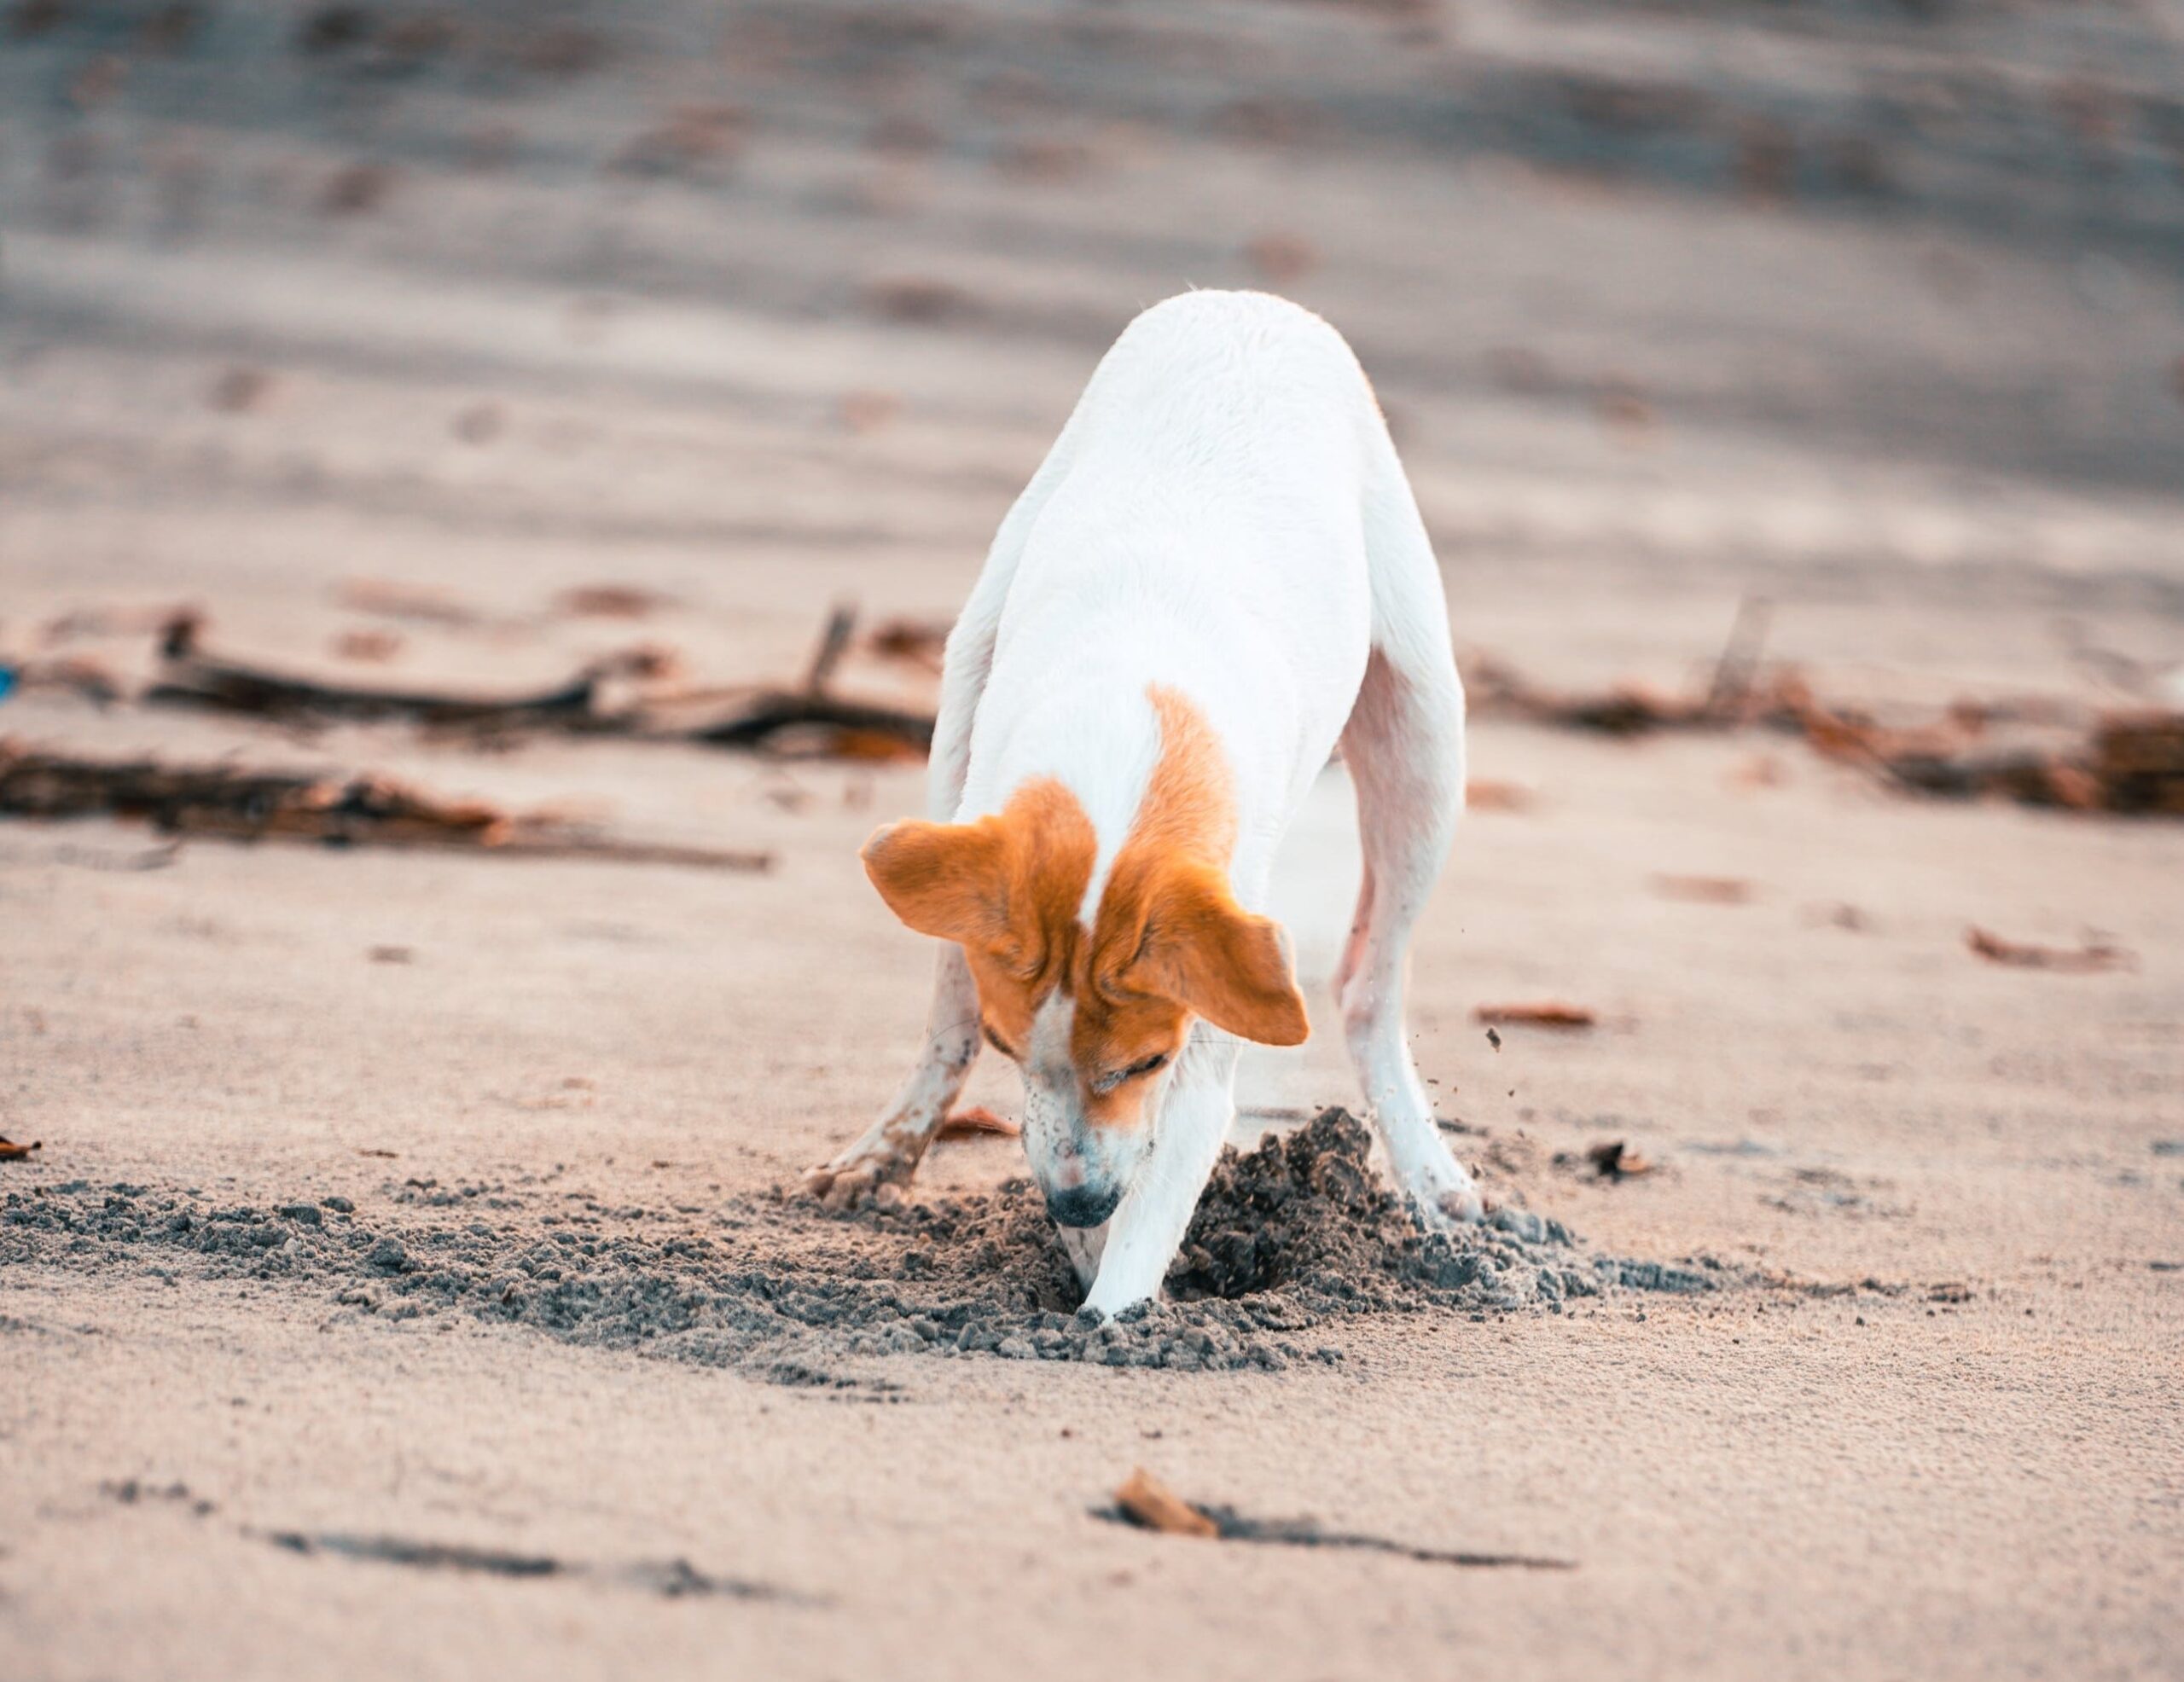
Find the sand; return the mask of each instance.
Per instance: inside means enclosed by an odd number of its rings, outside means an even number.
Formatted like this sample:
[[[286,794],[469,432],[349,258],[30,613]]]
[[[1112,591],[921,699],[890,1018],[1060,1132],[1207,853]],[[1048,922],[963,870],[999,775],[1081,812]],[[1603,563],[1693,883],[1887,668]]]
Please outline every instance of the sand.
[[[857,843],[919,799],[919,771],[559,736],[496,745],[356,724],[310,734],[22,687],[0,703],[0,731],[53,748],[396,777],[663,844],[771,852],[770,872],[188,841],[112,823],[0,826],[0,1133],[43,1148],[0,1169],[0,1673],[15,1677],[989,1676],[2156,1676],[2184,1670],[2184,830],[1904,798],[1769,734],[1609,741],[1481,720],[1472,769],[1525,795],[1472,815],[1416,948],[1412,1031],[1445,1122],[1502,1214],[1453,1244],[1409,1231],[1331,1107],[1356,1101],[1324,997],[1356,868],[1339,768],[1300,815],[1275,889],[1320,1030],[1304,1048],[1249,1058],[1235,1146],[1162,1308],[1119,1326],[1083,1324],[1007,1138],[938,1146],[903,1208],[831,1217],[777,1195],[869,1120],[916,1041],[931,958],[863,884]],[[1681,682],[1713,660],[1742,600],[1774,601],[1769,648],[1828,694],[1915,715],[1960,694],[2124,702],[2184,644],[2184,314],[2174,19],[2114,9],[1745,11],[1326,6],[745,9],[647,3],[328,32],[296,8],[224,3],[192,27],[66,5],[0,46],[0,659],[89,658],[131,686],[151,670],[151,609],[195,601],[217,650],[353,681],[526,693],[635,642],[671,647],[694,684],[795,682],[830,602],[944,616],[1098,353],[1134,309],[1186,284],[1279,284],[1344,326],[1379,381],[1447,568],[1456,639],[1559,686]],[[1228,1522],[1227,1540],[1153,1535],[1112,1521],[1114,1493],[1137,1465]],[[2061,947],[2112,941],[2129,963],[2075,975],[1985,962],[1967,928]],[[1478,1008],[1550,998],[1594,1012],[1589,1031],[1481,1025]],[[915,704],[930,676],[859,653],[842,687]],[[646,590],[636,618],[572,611],[567,591]],[[1588,1153],[1619,1140],[1649,1171],[1606,1178]],[[1011,1111],[1010,1082],[982,1067],[969,1098]]]

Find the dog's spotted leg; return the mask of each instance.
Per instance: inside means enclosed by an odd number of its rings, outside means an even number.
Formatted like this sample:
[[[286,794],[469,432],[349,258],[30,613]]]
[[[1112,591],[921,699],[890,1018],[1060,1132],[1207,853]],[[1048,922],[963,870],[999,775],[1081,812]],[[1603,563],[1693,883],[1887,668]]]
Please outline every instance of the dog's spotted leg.
[[[1110,1316],[1159,1295],[1234,1116],[1234,1084],[1238,1046],[1233,1039],[1199,1024],[1158,1105],[1155,1135],[1143,1164],[1105,1230],[1104,1249],[1084,1306]]]
[[[886,1187],[907,1187],[928,1145],[953,1108],[976,1059],[979,1047],[979,1002],[974,983],[960,947],[946,942],[939,953],[924,1049],[901,1087],[869,1128],[847,1149],[805,1175],[804,1189],[831,1208],[847,1208]]]

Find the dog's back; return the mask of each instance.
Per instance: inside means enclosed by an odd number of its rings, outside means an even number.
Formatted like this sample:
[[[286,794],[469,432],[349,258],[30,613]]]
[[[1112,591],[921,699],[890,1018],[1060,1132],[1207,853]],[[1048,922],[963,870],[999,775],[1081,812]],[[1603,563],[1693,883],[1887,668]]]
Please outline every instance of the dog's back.
[[[1172,299],[1137,316],[1105,357],[996,550],[1016,538],[997,612],[992,664],[980,707],[965,809],[990,807],[1026,774],[1085,777],[1087,767],[1116,766],[1120,785],[1142,781],[1145,756],[1157,745],[1145,689],[1158,682],[1189,694],[1234,752],[1260,762],[1240,769],[1246,782],[1287,790],[1324,763],[1360,687],[1372,632],[1365,502],[1391,449],[1365,375],[1339,333],[1305,309],[1263,293],[1199,291]],[[1095,732],[1114,737],[1113,751],[1087,752]],[[1103,791],[1081,791],[1096,808]]]

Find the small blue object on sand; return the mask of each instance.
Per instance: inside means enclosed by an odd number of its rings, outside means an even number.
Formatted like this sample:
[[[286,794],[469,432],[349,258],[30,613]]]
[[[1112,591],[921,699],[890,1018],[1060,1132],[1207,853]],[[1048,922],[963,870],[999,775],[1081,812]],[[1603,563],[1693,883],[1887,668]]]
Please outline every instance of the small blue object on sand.
[[[17,676],[15,668],[0,664],[0,699],[4,699],[15,687]]]

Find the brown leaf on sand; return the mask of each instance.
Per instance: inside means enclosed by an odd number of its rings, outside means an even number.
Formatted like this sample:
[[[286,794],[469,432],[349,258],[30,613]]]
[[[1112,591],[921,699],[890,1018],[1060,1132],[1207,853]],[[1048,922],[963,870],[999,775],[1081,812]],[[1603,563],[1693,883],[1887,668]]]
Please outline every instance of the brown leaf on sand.
[[[1586,1159],[1603,1179],[1619,1180],[1651,1172],[1653,1165],[1641,1155],[1629,1149],[1623,1140],[1605,1141],[1589,1147],[1585,1153]]]
[[[942,668],[944,651],[950,627],[948,621],[897,617],[874,628],[867,637],[867,650],[874,656],[917,664],[938,674]]]
[[[385,201],[395,182],[395,171],[383,165],[356,162],[338,171],[328,180],[320,194],[320,209],[329,215],[348,215],[366,213],[376,209]]]
[[[865,302],[873,312],[886,319],[905,323],[932,324],[959,319],[975,311],[973,301],[961,289],[944,281],[921,276],[885,276],[870,282],[864,289]]]
[[[1533,796],[1531,791],[1516,783],[1493,780],[1474,779],[1467,782],[1466,787],[1466,807],[1472,811],[1522,811],[1529,809],[1533,804]]]
[[[213,382],[207,393],[207,400],[213,408],[228,413],[240,413],[260,409],[270,393],[274,385],[273,377],[260,368],[239,365],[224,369]]]
[[[874,389],[858,389],[844,393],[837,406],[837,414],[842,426],[851,433],[866,434],[884,427],[895,419],[901,409],[901,399],[892,392]]]
[[[2007,966],[2046,970],[2065,973],[2088,973],[2136,967],[2136,957],[2127,950],[2106,941],[2094,939],[2075,950],[2012,942],[1974,925],[1966,931],[1967,948],[1984,960]]]
[[[1740,879],[1664,874],[1655,874],[1650,879],[1653,890],[1663,897],[1693,902],[1730,904],[1748,902],[1751,897],[1751,884]]]
[[[1116,1493],[1115,1505],[1099,1516],[1162,1533],[1237,1542],[1384,1552],[1420,1563],[1465,1567],[1571,1569],[1574,1562],[1527,1555],[1425,1548],[1374,1534],[1327,1530],[1310,1518],[1259,1519],[1223,1505],[1189,1504],[1140,1466]]]
[[[1254,237],[1245,246],[1245,255],[1261,277],[1275,285],[1286,285],[1300,278],[1319,265],[1320,253],[1310,240],[1292,232],[1275,229]]]
[[[1020,1134],[1020,1126],[1015,1122],[1000,1116],[983,1106],[975,1106],[950,1114],[944,1122],[936,1136],[943,1141],[986,1135],[1016,1137]]]
[[[1141,1466],[1135,1469],[1116,1494],[1117,1505],[1126,1517],[1140,1527],[1164,1533],[1210,1538],[1219,1534],[1216,1522],[1183,1499]]]
[[[382,664],[395,658],[402,652],[403,640],[399,634],[382,629],[352,629],[341,634],[334,640],[334,651],[339,658],[364,663]]]
[[[562,591],[554,599],[557,610],[570,616],[633,619],[645,617],[665,605],[666,599],[659,593],[640,586],[619,583],[579,585]]]
[[[367,578],[346,580],[337,590],[340,601],[352,610],[393,618],[456,627],[471,627],[479,623],[483,615],[438,587],[415,585]]]
[[[1596,1016],[1591,1009],[1560,1001],[1548,1000],[1476,1007],[1473,1018],[1483,1024],[1496,1026],[1517,1025],[1572,1030],[1590,1028],[1595,1024]]]
[[[13,1161],[25,1159],[32,1153],[42,1149],[42,1141],[33,1141],[28,1144],[19,1144],[0,1136],[0,1161]]]

